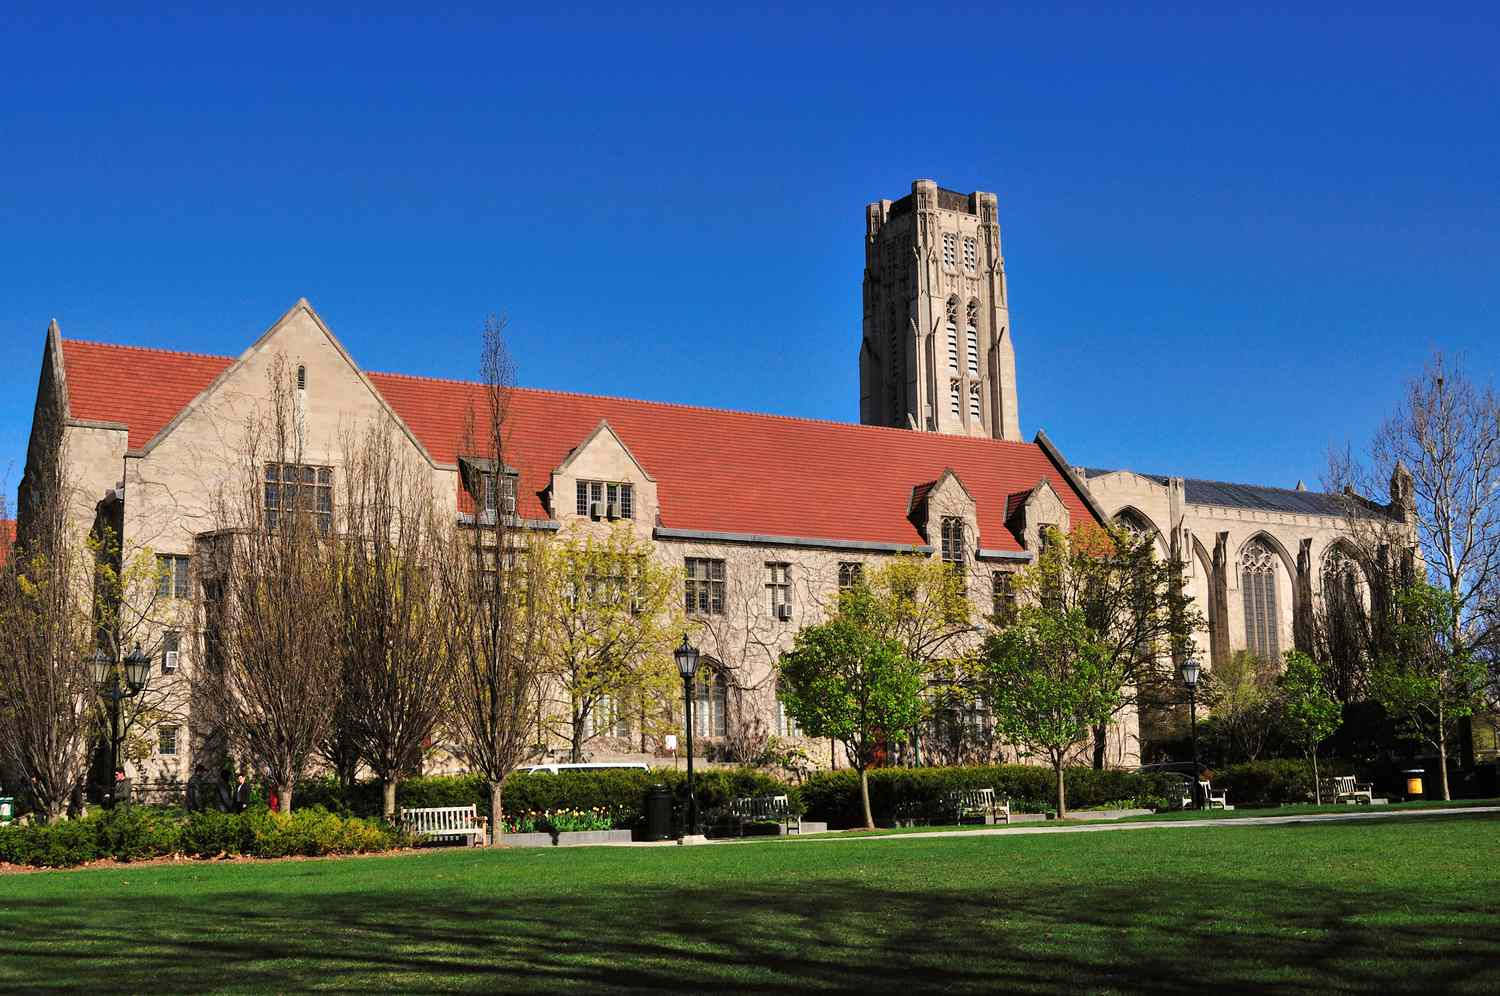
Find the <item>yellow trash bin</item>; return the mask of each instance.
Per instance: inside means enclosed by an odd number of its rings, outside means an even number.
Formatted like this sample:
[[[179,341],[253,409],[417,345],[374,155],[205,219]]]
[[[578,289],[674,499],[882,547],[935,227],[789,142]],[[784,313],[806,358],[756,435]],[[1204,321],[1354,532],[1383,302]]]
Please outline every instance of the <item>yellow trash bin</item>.
[[[1402,772],[1406,779],[1406,794],[1409,799],[1420,799],[1424,797],[1423,777],[1426,769],[1412,769]]]

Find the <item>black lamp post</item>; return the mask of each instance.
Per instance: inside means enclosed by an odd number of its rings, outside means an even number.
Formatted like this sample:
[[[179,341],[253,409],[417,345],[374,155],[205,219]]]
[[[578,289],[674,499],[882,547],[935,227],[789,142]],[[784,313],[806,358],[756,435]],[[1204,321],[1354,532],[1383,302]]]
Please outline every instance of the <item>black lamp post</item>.
[[[688,819],[686,835],[697,836],[698,825],[693,766],[693,683],[699,660],[699,651],[688,643],[688,634],[684,633],[682,645],[674,651],[675,660],[684,683],[686,751],[686,765],[688,785]]]
[[[92,676],[100,696],[109,703],[111,723],[110,753],[111,763],[111,777],[120,766],[119,751],[125,735],[121,728],[121,702],[142,692],[147,684],[152,660],[137,643],[132,651],[123,660],[124,687],[120,683],[122,668],[111,655],[102,650],[96,650],[91,663]]]
[[[1181,677],[1187,689],[1189,698],[1193,772],[1193,781],[1192,794],[1196,808],[1201,808],[1198,781],[1199,776],[1198,747],[1196,732],[1196,688],[1200,675],[1201,665],[1196,659],[1188,658],[1183,661],[1180,667]]]

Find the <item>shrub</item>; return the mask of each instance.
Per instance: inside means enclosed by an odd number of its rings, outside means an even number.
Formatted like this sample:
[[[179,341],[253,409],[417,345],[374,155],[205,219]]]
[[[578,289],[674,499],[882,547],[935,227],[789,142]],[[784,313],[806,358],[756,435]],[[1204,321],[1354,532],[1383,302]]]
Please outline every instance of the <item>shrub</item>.
[[[1313,776],[1310,761],[1284,759],[1252,762],[1230,766],[1213,774],[1214,789],[1227,791],[1229,803],[1241,808],[1251,806],[1272,806],[1288,803],[1312,802],[1314,798]],[[1336,766],[1340,774],[1353,769],[1348,766],[1339,767],[1338,762],[1331,762],[1324,770],[1331,773]]]
[[[300,810],[288,816],[257,808],[242,815],[213,812],[186,813],[178,809],[135,805],[51,825],[0,827],[0,861],[42,867],[65,867],[110,857],[124,862],[178,854],[210,858],[223,854],[244,854],[261,857],[358,853],[390,849],[405,842],[397,831],[381,823],[339,816],[321,808]]]
[[[869,774],[872,812],[878,822],[889,823],[898,818],[939,819],[943,816],[943,799],[948,793],[964,789],[993,788],[998,798],[1009,798],[1014,812],[1046,812],[1052,808],[1055,777],[1049,768],[1026,765],[1001,765],[976,767],[898,768],[873,769]],[[1076,768],[1065,770],[1065,785],[1070,810],[1129,803],[1164,809],[1171,792],[1167,779],[1158,774],[1138,774],[1128,771]],[[862,824],[857,773],[848,769],[812,775],[800,788],[807,816],[840,828]]]
[[[507,780],[503,802],[508,822],[560,810],[607,811],[615,829],[631,829],[642,821],[645,791],[654,784],[666,784],[680,805],[685,805],[687,797],[686,773],[675,769],[608,769],[593,771],[518,773]],[[707,813],[726,807],[732,799],[748,795],[785,794],[796,800],[797,789],[754,768],[708,769],[695,774],[696,792],[700,812]],[[475,805],[481,815],[488,811],[489,797],[486,781],[476,775],[414,777],[398,785],[397,805],[405,808]],[[294,797],[295,805],[320,805],[331,811],[373,817],[381,813],[380,783],[368,780],[346,790],[331,779],[318,779],[300,785]]]

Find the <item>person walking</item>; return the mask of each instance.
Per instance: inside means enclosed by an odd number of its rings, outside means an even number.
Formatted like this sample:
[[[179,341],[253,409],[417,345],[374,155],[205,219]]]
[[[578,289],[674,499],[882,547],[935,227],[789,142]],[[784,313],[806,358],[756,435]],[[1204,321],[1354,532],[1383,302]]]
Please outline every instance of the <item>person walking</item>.
[[[243,813],[248,809],[251,795],[251,790],[244,773],[240,772],[237,776],[237,781],[232,793],[230,812]]]

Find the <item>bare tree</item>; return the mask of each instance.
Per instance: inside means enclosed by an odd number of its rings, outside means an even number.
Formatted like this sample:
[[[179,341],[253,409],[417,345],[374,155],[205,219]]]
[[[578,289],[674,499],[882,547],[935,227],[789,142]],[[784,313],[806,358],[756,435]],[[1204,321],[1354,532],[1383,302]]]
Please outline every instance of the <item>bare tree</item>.
[[[1344,488],[1348,497],[1350,530],[1367,564],[1388,565],[1406,586],[1417,578],[1409,552],[1415,544],[1433,584],[1446,590],[1454,605],[1449,640],[1456,654],[1482,654],[1500,640],[1495,606],[1500,603],[1500,401],[1491,385],[1474,384],[1461,365],[1438,353],[1406,386],[1400,404],[1377,432],[1363,461],[1348,452],[1331,456],[1330,485]],[[1358,496],[1377,492],[1389,482],[1391,504],[1383,508]],[[1389,600],[1389,594],[1374,590],[1371,597]],[[1375,605],[1377,618],[1390,607]]]
[[[332,534],[333,469],[305,462],[302,418],[295,397],[295,379],[283,356],[277,358],[268,374],[270,410],[248,419],[239,466],[214,500],[215,532],[200,542],[203,647],[194,676],[194,696],[204,720],[222,737],[229,749],[267,778],[283,812],[290,811],[294,788],[327,735],[340,696],[336,617],[337,613],[336,541]]]
[[[20,779],[41,819],[52,823],[65,813],[71,792],[84,780],[90,742],[97,729],[98,702],[88,663],[95,648],[95,631],[89,604],[92,559],[67,522],[68,493],[63,484],[60,455],[51,466],[36,467],[28,477],[28,517],[9,558],[0,568],[0,762]]]
[[[470,524],[458,529],[446,547],[435,579],[448,628],[446,644],[453,657],[454,685],[448,722],[462,756],[489,784],[491,840],[496,847],[503,843],[503,785],[512,772],[536,751],[535,733],[542,676],[539,654],[542,629],[542,538],[519,529],[520,521],[497,499],[493,511],[486,500],[478,502]],[[496,497],[512,496],[504,457],[508,450],[506,416],[513,371],[504,344],[504,321],[491,318],[484,326],[479,396],[468,414],[465,445],[473,466],[490,477]]]
[[[383,419],[362,432],[345,434],[343,464],[345,491],[341,506],[343,530],[339,547],[339,645],[344,683],[342,709],[349,744],[382,782],[384,816],[394,820],[397,782],[418,767],[448,704],[453,670],[446,646],[443,602],[432,581],[446,535],[437,522],[431,471],[402,448],[404,441],[391,419]]]

